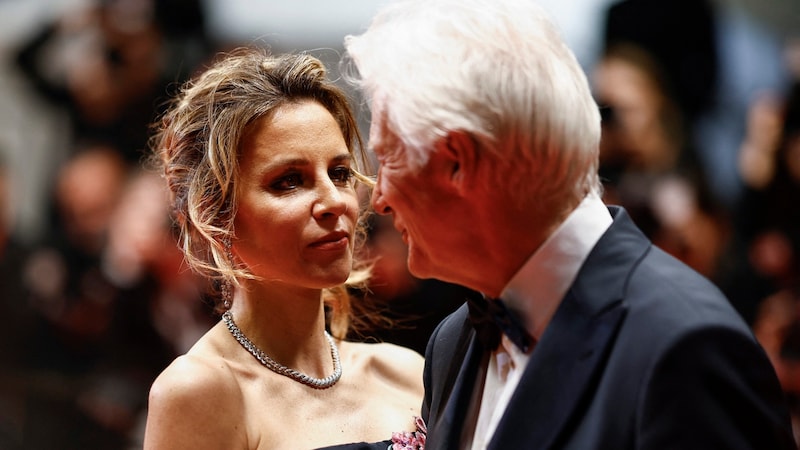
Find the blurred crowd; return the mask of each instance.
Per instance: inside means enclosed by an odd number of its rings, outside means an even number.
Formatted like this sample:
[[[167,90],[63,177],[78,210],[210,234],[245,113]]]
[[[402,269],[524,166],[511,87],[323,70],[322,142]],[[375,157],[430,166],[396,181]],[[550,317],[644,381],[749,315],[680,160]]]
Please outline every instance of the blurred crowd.
[[[0,331],[0,449],[87,448],[122,449],[139,447],[149,384],[171,359],[187,350],[216,320],[202,280],[185,269],[168,212],[162,179],[145,165],[148,129],[167,93],[231,43],[214,42],[206,32],[204,4],[198,0],[103,0],[44,25],[13,52],[14,69],[26,80],[25,89],[63,113],[69,141],[52,179],[42,180],[48,192],[45,231],[32,240],[7,215],[15,171],[0,158],[0,312],[5,321]],[[796,207],[800,186],[800,35],[765,41],[763,31],[717,9],[711,0],[623,0],[612,3],[603,18],[602,50],[587,71],[602,113],[604,130],[600,171],[606,186],[605,202],[624,206],[653,242],[713,280],[750,324],[774,364],[792,406],[796,421],[800,421],[800,209]],[[366,251],[377,261],[371,287],[357,298],[383,312],[383,321],[369,324],[352,338],[393,341],[422,352],[436,323],[464,300],[465,289],[442,282],[416,279],[406,270],[406,247],[386,218],[374,216]],[[735,51],[744,42],[763,45],[750,52]],[[754,73],[773,77],[762,83]]]

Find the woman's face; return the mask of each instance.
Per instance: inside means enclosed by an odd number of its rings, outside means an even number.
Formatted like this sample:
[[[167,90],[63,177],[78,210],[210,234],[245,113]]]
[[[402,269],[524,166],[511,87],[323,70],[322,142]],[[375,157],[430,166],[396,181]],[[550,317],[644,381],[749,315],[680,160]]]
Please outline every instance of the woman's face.
[[[240,144],[240,175],[238,189],[238,210],[234,224],[233,252],[254,274],[268,281],[315,289],[335,286],[346,281],[352,266],[353,236],[358,214],[359,203],[351,176],[351,156],[340,129],[332,115],[318,103],[310,100],[284,105],[248,126]]]

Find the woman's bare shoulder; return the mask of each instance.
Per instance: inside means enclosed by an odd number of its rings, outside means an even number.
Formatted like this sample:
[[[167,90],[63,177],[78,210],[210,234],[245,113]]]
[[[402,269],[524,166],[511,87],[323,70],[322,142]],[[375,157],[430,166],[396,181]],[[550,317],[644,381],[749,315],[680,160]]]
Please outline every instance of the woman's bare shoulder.
[[[235,383],[232,382],[231,370],[223,359],[189,353],[178,357],[157,377],[151,388],[151,396],[156,395],[179,400],[185,396],[189,401],[196,396],[204,396],[205,393],[235,387]]]
[[[194,402],[203,401],[195,397],[208,397],[207,394],[222,391],[229,395],[239,388],[229,361],[223,355],[224,353],[220,344],[216,330],[211,329],[185,354],[178,357],[162,371],[151,387],[151,398],[154,396],[175,401],[190,401]]]
[[[229,444],[236,439],[235,424],[240,422],[242,394],[233,372],[223,358],[189,351],[186,355],[179,356],[159,375],[151,386],[148,403],[148,415],[145,436],[145,449],[178,448],[199,448],[195,445],[211,445],[205,448],[215,448],[212,444],[220,440],[220,444]],[[225,410],[225,414],[218,413]]]

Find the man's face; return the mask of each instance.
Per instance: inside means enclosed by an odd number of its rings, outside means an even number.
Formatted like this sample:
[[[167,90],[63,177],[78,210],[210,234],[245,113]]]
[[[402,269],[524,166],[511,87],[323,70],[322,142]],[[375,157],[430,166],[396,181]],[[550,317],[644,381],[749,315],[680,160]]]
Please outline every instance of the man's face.
[[[422,167],[418,168],[408,162],[408,152],[403,143],[387,126],[379,115],[377,120],[373,120],[370,133],[370,142],[379,163],[377,179],[371,201],[376,212],[380,214],[392,214],[394,227],[402,234],[403,241],[409,246],[408,257],[409,271],[418,278],[436,278],[450,281],[449,268],[458,263],[453,258],[458,250],[456,240],[458,227],[454,227],[450,218],[454,204],[451,194],[453,189],[447,176],[442,156],[433,149],[430,158]]]

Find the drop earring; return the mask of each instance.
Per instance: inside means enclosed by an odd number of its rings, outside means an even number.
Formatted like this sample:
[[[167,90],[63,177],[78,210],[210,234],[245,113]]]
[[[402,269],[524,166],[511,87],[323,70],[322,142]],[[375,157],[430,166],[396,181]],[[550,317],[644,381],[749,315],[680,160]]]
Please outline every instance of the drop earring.
[[[223,307],[226,311],[231,309],[232,301],[232,283],[228,277],[224,277],[222,281],[221,289],[221,293],[223,302]],[[229,263],[233,266],[233,260],[231,246],[231,239],[227,237],[223,239],[223,243]]]

